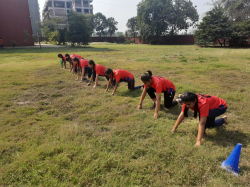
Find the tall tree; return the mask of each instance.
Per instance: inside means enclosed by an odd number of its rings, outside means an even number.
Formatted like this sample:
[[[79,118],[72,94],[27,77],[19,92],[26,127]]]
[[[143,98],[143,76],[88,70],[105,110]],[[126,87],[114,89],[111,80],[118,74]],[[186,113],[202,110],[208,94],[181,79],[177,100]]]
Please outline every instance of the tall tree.
[[[94,23],[96,30],[96,31],[101,38],[102,33],[103,34],[105,34],[105,30],[107,27],[107,20],[105,16],[101,13],[99,12],[100,13],[96,13],[94,17]]]
[[[228,16],[224,14],[224,9],[220,6],[215,6],[211,11],[207,12],[205,17],[203,17],[202,22],[198,25],[198,29],[195,33],[195,40],[196,44],[201,45],[208,45],[213,42],[216,41],[222,46],[223,44],[224,43],[224,47],[227,39],[230,39],[233,34],[234,36],[233,25],[231,21],[230,21]],[[222,39],[223,43],[219,40]]]
[[[170,35],[174,35],[172,34],[181,30],[186,30],[187,32],[188,28],[189,28],[195,25],[195,23],[197,23],[199,19],[199,16],[197,11],[193,4],[190,0],[174,0],[172,4],[172,9],[171,14],[168,20],[165,21],[169,21],[168,22],[170,33]]]
[[[250,0],[218,0],[217,3],[221,4],[225,9],[226,12],[230,18],[232,20],[237,22],[242,21],[249,19],[250,19]]]
[[[137,17],[133,17],[129,19],[126,26],[127,26],[129,30],[128,31],[131,37],[132,35],[134,38],[134,44],[135,42],[135,37],[136,37],[138,33],[137,22]]]
[[[185,29],[186,31],[190,27],[194,25],[199,19],[197,11],[190,0],[142,0],[138,5],[137,18],[138,24],[138,28],[143,39],[146,40],[154,39],[159,40],[160,35],[164,35]]]
[[[68,15],[68,29],[66,35],[66,39],[73,44],[77,43],[78,45],[83,44],[83,45],[87,45],[90,40],[91,30],[91,28],[88,23],[87,17],[85,15],[74,13],[76,12],[70,12]]]
[[[111,17],[107,19],[107,30],[108,28],[107,32],[108,32],[110,36],[114,35],[114,33],[119,29],[115,26],[119,23],[112,17]]]

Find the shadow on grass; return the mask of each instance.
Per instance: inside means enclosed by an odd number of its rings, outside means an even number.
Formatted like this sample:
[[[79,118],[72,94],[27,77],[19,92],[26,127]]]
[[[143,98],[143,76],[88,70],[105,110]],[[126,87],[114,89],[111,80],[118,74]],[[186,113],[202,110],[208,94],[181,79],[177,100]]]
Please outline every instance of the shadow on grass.
[[[142,92],[142,90],[140,89],[138,90],[128,90],[124,91],[119,94],[121,96],[127,97],[131,97],[136,98],[141,96]]]
[[[74,54],[78,52],[105,52],[120,51],[118,50],[107,48],[98,48],[87,46],[89,47],[74,47],[56,48],[32,48],[14,49],[9,49],[3,50],[2,49],[1,54],[6,54],[19,53],[23,54],[28,53],[54,53],[56,52],[64,54],[65,53],[70,53]]]
[[[237,143],[241,143],[243,147],[246,147],[250,142],[250,137],[245,134],[241,132],[237,131],[231,131],[227,130],[227,128],[223,126],[224,127],[220,127],[216,128],[216,135],[214,135],[212,136],[208,134],[206,137],[206,140],[215,142],[217,145],[225,147],[232,146],[232,147],[236,146]]]

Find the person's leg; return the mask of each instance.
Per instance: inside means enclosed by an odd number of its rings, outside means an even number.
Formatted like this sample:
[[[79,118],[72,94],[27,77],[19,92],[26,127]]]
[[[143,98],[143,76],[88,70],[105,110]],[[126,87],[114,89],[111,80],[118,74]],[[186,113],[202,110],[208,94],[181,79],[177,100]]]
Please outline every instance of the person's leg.
[[[92,74],[92,69],[88,67],[87,66],[88,72],[88,77],[90,78]]]
[[[146,90],[151,99],[155,102],[154,103],[150,108],[150,109],[154,109],[156,106],[156,97],[155,92],[157,91],[153,88],[149,86],[147,86]]]
[[[216,117],[221,115],[225,113],[227,109],[228,108],[220,108],[222,109],[217,109],[209,110],[209,116],[207,118],[206,127],[208,128],[212,128],[216,127],[221,126],[226,123],[227,118],[226,116],[222,118],[217,119],[215,120]]]
[[[179,103],[177,101],[173,101],[175,94],[175,92],[170,93],[164,92],[164,106],[167,108],[171,108],[177,105]]]
[[[139,86],[134,87],[135,83],[135,80],[133,79],[131,79],[130,83],[131,81],[130,85],[131,83],[131,86],[127,85],[133,90],[136,90],[141,89],[142,86],[141,85]]]

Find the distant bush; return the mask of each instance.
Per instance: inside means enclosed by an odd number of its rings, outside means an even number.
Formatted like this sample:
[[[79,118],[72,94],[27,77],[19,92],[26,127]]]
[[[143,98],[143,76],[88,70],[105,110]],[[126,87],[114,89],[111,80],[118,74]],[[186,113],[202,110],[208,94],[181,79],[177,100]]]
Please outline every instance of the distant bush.
[[[14,40],[10,40],[11,44],[13,47],[14,48],[17,44],[18,43]]]

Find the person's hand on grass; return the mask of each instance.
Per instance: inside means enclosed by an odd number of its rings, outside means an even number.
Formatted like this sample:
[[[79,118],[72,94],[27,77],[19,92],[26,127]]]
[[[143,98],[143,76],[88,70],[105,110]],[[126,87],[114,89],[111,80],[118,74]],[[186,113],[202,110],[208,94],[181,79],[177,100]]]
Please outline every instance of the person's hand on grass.
[[[142,105],[140,103],[137,107],[137,110],[142,109]]]

